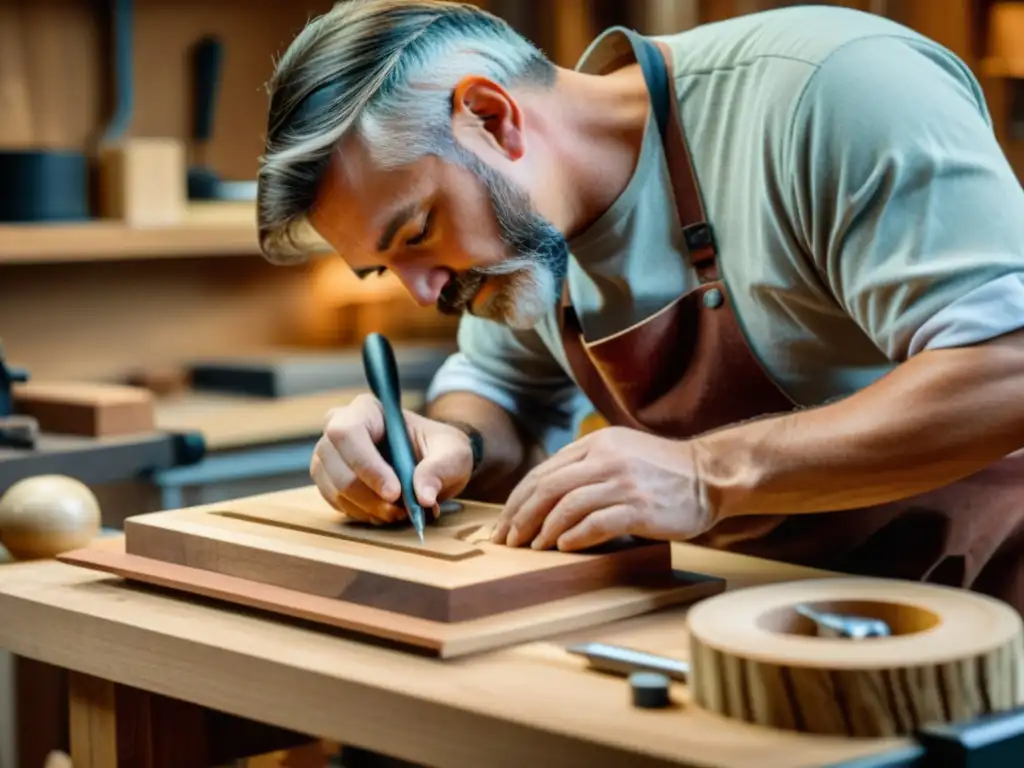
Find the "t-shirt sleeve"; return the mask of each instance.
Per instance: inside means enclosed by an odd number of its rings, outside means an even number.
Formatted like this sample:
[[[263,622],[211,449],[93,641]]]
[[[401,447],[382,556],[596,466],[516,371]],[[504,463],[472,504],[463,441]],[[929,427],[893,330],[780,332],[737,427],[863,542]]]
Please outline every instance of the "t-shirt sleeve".
[[[574,437],[579,419],[585,414],[587,401],[536,331],[518,331],[497,323],[465,314],[460,321],[458,333],[458,350],[442,365],[428,389],[427,400],[432,401],[447,393],[460,391],[474,393],[495,403],[511,414],[552,454]]]
[[[926,349],[976,344],[1024,327],[1024,192],[996,139],[980,86],[963,64],[944,49],[922,41],[893,37],[866,39],[846,45],[826,59],[810,79],[793,115],[785,188],[791,189],[790,211],[793,230],[834,299],[890,359],[899,361]]]

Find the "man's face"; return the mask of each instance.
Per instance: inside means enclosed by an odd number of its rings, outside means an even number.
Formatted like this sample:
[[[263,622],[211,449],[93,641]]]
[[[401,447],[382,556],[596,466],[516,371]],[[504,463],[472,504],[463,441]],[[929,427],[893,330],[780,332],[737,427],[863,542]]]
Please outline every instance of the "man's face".
[[[429,156],[394,170],[381,170],[359,138],[344,143],[329,173],[310,218],[315,229],[358,274],[393,271],[420,305],[435,304],[443,314],[468,313],[519,328],[531,328],[557,303],[569,259],[566,238],[535,210],[528,195],[514,182],[457,143],[446,158]]]

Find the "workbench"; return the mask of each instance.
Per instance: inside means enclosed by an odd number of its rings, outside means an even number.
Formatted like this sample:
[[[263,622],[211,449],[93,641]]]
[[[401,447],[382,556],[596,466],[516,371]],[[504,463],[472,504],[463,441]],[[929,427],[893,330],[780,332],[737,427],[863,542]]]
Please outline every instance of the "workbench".
[[[134,435],[99,438],[41,432],[34,449],[0,446],[0,494],[17,481],[33,476],[55,474],[71,476],[91,486],[101,494],[105,485],[131,484],[202,458],[202,440],[196,433],[186,430],[180,433],[157,431]],[[53,695],[60,690],[60,681],[45,667],[0,653],[0,734],[19,732],[23,749],[35,758],[51,744],[59,742],[60,719],[51,716]],[[0,582],[19,566],[7,565],[8,553],[0,545]],[[0,743],[0,765],[13,758],[9,744]],[[13,705],[32,720],[20,724],[22,713],[8,711]],[[25,735],[29,730],[36,739],[30,747]],[[0,612],[0,625],[8,620]],[[13,685],[16,678],[24,681],[18,686]],[[37,750],[37,744],[47,744],[45,748]]]
[[[257,722],[439,768],[520,768],[533,765],[602,767],[697,766],[779,768],[831,765],[908,746],[902,739],[854,740],[813,737],[737,724],[688,706],[684,688],[674,692],[683,705],[666,711],[634,710],[625,680],[592,672],[561,649],[568,642],[596,640],[679,657],[686,656],[685,609],[677,609],[456,660],[428,659],[274,617],[152,589],[131,586],[103,574],[49,561],[6,566],[0,588],[0,648],[71,670],[71,746],[75,768],[115,768],[116,734],[112,704],[115,688],[145,692]],[[824,572],[677,544],[672,552],[675,567],[726,578],[730,589],[764,583],[831,576]],[[180,758],[174,768],[195,768]]]

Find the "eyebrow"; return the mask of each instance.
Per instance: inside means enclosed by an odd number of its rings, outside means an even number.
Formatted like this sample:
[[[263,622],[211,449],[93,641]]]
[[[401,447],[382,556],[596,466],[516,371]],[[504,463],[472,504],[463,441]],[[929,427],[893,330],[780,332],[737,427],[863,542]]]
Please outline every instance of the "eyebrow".
[[[396,235],[409,220],[415,215],[418,207],[414,204],[410,204],[399,210],[388,222],[384,228],[376,246],[378,252],[384,252],[390,249],[392,242]]]

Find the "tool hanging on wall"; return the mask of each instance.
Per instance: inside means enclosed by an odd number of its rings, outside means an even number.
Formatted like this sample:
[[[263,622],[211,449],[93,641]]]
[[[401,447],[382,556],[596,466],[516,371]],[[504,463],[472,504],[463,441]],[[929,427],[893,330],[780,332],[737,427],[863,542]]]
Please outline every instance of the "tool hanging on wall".
[[[212,135],[224,54],[222,41],[215,35],[205,35],[195,43],[192,50],[193,80],[193,159],[187,174],[188,199],[193,200],[221,200],[254,201],[256,196],[256,181],[226,181],[210,166],[207,154]]]
[[[134,39],[134,0],[112,0],[110,4],[110,27],[114,111],[97,143],[97,212],[101,218],[119,220],[132,227],[171,226],[180,223],[184,216],[186,198],[184,142],[172,137],[137,137],[130,134],[135,104],[133,59]]]

